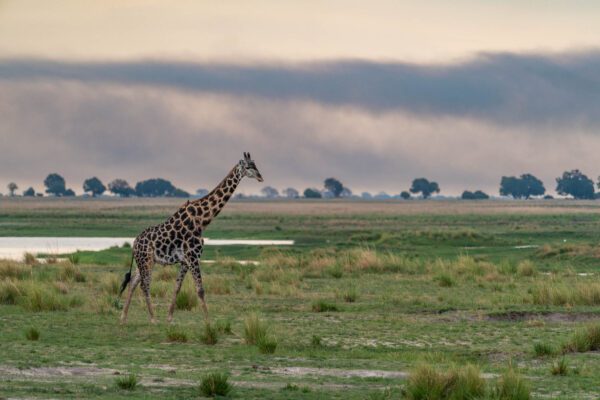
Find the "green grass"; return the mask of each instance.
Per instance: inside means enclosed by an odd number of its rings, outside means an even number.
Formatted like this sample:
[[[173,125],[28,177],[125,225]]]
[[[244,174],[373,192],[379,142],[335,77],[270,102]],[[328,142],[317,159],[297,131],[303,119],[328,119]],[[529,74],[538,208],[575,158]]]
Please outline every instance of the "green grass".
[[[292,248],[267,248],[243,246],[207,247],[205,258],[219,260],[214,264],[202,264],[210,317],[218,339],[214,345],[203,344],[206,327],[192,279],[186,278],[173,327],[165,323],[178,267],[155,266],[151,290],[158,323],[149,323],[145,302],[138,288],[134,294],[127,325],[119,325],[120,310],[115,300],[132,249],[119,247],[99,252],[78,252],[75,259],[45,264],[0,261],[0,370],[3,376],[1,396],[12,398],[200,398],[199,384],[210,371],[227,371],[228,385],[235,385],[234,399],[396,399],[431,391],[455,398],[514,399],[543,398],[577,399],[593,398],[600,383],[600,361],[597,355],[598,284],[597,245],[600,234],[600,203],[555,202],[492,202],[466,206],[448,202],[412,202],[398,205],[379,203],[314,202],[314,208],[329,204],[345,210],[325,213],[306,211],[313,203],[294,202],[282,213],[279,202],[239,204],[219,216],[206,234],[212,238],[289,238],[298,241]],[[89,235],[127,235],[163,218],[173,205],[144,201],[57,201],[40,202],[35,208],[0,198],[0,234],[62,233]],[[116,380],[128,380],[128,373],[135,377],[135,391],[118,388]],[[26,333],[32,326],[41,334],[38,341],[27,340]],[[314,312],[312,305],[325,309],[333,305],[344,312]],[[238,265],[236,259],[258,260],[260,265]],[[482,212],[468,207],[489,207],[495,210]],[[552,375],[555,366],[567,375]],[[541,247],[514,249],[530,243]],[[440,276],[453,284],[440,286]],[[427,374],[417,372],[424,366],[430,369]],[[417,207],[408,213],[403,207]],[[485,394],[480,396],[483,378]]]
[[[40,331],[35,328],[31,327],[25,331],[25,335],[26,339],[31,341],[35,341],[39,340],[40,336]]]
[[[218,328],[214,326],[213,327],[210,323],[206,322],[204,325],[204,329],[202,333],[201,334],[200,339],[204,344],[211,345],[216,345],[218,341]]]

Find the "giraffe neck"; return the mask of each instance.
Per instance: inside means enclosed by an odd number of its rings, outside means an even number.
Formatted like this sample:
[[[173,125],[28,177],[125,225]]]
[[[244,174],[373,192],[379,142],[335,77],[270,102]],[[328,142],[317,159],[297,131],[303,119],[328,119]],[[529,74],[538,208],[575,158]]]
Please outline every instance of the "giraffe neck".
[[[196,214],[196,222],[204,229],[219,213],[232,196],[243,177],[242,171],[240,166],[236,165],[220,183],[207,195],[190,203],[191,206],[195,208]]]

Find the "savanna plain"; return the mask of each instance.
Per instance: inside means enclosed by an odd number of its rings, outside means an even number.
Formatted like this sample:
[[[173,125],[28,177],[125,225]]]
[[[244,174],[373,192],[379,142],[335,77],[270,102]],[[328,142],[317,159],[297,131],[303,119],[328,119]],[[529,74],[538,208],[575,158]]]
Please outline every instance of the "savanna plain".
[[[162,398],[185,399],[219,396],[246,399],[598,399],[600,392],[600,201],[400,201],[239,201],[230,203],[208,229],[205,236],[216,239],[294,239],[295,245],[284,247],[237,246],[207,247],[202,265],[211,322],[205,323],[190,276],[186,277],[172,325],[165,320],[178,266],[154,266],[151,291],[159,322],[151,325],[141,292],[136,292],[127,325],[120,325],[119,285],[129,265],[131,250],[127,245],[98,252],[82,251],[69,255],[45,254],[46,264],[29,255],[21,261],[0,260],[0,398]],[[0,238],[8,236],[99,236],[132,237],[149,225],[161,222],[180,206],[181,199],[108,199],[5,199],[0,199]],[[242,266],[240,260],[257,261]]]

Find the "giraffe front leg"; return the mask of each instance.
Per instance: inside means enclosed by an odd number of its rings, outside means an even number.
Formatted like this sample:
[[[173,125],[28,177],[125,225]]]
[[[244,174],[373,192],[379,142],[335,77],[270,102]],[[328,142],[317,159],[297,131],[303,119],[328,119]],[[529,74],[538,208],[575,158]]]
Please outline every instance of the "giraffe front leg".
[[[172,322],[174,312],[176,304],[177,296],[180,290],[186,274],[188,270],[188,266],[182,263],[178,276],[176,281],[175,288],[170,306],[169,305],[167,320],[169,323]]]
[[[124,305],[120,321],[122,325],[126,323],[129,309],[133,294],[136,288],[140,282],[140,274],[138,269],[136,269],[135,274],[130,283],[129,291],[128,292],[126,301]]]
[[[207,305],[205,299],[205,291],[203,285],[200,268],[197,262],[192,268],[192,273],[195,283],[197,291],[198,297],[200,298],[206,323],[210,323]]]

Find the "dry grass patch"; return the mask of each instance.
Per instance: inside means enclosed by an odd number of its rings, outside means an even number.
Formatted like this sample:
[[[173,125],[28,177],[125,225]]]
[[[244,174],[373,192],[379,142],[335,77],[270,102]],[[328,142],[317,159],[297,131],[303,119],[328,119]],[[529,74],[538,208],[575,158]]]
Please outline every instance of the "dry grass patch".
[[[10,278],[20,280],[26,279],[32,277],[32,270],[31,266],[13,263],[11,262],[0,262],[0,279]]]
[[[571,286],[562,283],[546,282],[534,286],[531,290],[531,296],[533,304],[542,305],[567,306],[568,305],[600,305],[600,283],[596,282],[582,283]]]
[[[207,276],[205,279],[205,286],[208,293],[217,295],[230,294],[231,290],[229,279],[225,277],[221,276]]]
[[[16,283],[10,279],[5,279],[0,282],[0,304],[9,305],[13,305],[17,304],[18,298],[22,295],[22,291]]]

